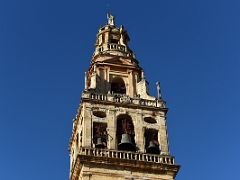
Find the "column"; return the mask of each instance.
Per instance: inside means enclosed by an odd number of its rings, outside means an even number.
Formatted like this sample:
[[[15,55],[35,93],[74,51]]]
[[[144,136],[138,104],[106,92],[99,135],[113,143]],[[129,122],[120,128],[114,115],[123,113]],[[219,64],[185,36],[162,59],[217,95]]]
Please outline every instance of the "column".
[[[83,146],[87,147],[91,147],[92,141],[92,117],[91,110],[90,108],[86,108],[86,104],[83,105],[84,107],[83,106],[84,110],[84,116],[83,114],[84,120],[83,118],[84,124],[84,126],[83,139],[84,137],[83,142]]]
[[[115,111],[113,110],[109,110],[108,117],[107,115],[108,119],[108,127],[109,141],[108,139],[109,144],[108,148],[112,149],[116,149],[116,134],[117,126],[116,128],[117,124],[115,115]]]

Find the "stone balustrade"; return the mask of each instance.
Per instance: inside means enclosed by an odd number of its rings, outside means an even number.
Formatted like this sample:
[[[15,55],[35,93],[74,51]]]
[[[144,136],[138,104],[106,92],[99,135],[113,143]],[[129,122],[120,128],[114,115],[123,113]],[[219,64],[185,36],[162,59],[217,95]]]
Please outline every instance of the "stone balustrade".
[[[161,100],[150,100],[138,98],[132,98],[126,95],[114,94],[104,94],[92,93],[84,92],[87,94],[83,95],[84,98],[88,98],[94,100],[105,101],[117,103],[128,104],[139,105],[149,107],[160,107],[165,108],[165,102]]]
[[[109,52],[109,51],[113,53],[114,52],[120,52],[122,56],[131,57],[135,58],[135,55],[130,51],[128,47],[120,44],[114,43],[110,43],[108,44],[104,44],[98,47],[95,52],[94,51],[93,57],[100,53]]]
[[[148,154],[140,153],[125,151],[111,150],[107,149],[103,149],[91,148],[81,147],[79,150],[79,154],[85,156],[101,157],[110,158],[120,159],[131,160],[142,161],[156,163],[160,163],[164,164],[173,165],[175,164],[174,159],[174,157],[166,155],[160,155]]]
[[[99,48],[99,52],[101,52],[111,50],[116,50],[124,52],[127,52],[127,48],[124,46],[119,44],[113,43],[109,43],[111,44],[107,44],[107,46],[102,46]]]
[[[157,106],[157,102],[154,100],[149,100],[141,99],[140,101],[140,105],[147,106]]]
[[[118,44],[111,43],[110,45],[109,43],[107,47],[109,48],[106,50],[119,50],[125,52],[127,50],[125,46]]]
[[[91,97],[89,98],[96,100],[100,100],[104,101],[108,100],[107,95],[99,94],[95,93],[91,93]]]

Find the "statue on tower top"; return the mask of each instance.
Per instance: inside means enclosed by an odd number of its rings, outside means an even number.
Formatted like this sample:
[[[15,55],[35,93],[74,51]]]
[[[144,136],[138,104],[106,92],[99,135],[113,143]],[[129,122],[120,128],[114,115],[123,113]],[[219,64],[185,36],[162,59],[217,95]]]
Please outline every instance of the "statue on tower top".
[[[115,25],[114,22],[114,16],[109,13],[107,13],[108,25],[110,25],[114,26]]]
[[[157,90],[157,97],[158,101],[160,99],[162,99],[160,86],[160,82],[158,81],[156,82]]]

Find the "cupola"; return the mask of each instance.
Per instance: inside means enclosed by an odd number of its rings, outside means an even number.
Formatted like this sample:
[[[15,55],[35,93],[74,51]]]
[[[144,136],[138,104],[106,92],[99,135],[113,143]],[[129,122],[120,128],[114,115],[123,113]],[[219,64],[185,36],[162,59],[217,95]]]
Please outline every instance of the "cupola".
[[[94,57],[98,55],[107,54],[120,56],[132,58],[136,58],[132,51],[128,46],[128,41],[129,43],[130,39],[127,32],[122,25],[120,27],[116,27],[115,24],[114,16],[110,14],[107,14],[107,24],[99,29],[97,36],[95,47],[95,51],[93,55]]]

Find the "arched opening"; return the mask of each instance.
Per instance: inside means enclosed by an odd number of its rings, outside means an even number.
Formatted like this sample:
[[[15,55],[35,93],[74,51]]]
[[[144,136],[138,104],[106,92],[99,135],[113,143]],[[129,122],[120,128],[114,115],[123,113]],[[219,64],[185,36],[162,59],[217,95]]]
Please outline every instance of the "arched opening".
[[[117,118],[117,135],[116,133],[117,139],[116,137],[119,151],[120,150],[129,151],[136,151],[135,137],[134,126],[132,122],[132,120],[130,116],[126,114],[122,114],[124,115],[119,115]]]
[[[146,129],[145,132],[144,137],[145,135],[145,145],[146,153],[155,154],[159,154],[160,152],[158,138],[158,131],[154,129]]]
[[[110,42],[116,44],[118,44],[119,41],[116,39],[111,39]]]
[[[107,132],[107,123],[100,123],[94,122],[93,125],[93,143],[95,144],[95,148],[106,148],[107,146],[108,137]]]
[[[126,94],[126,87],[124,82],[122,78],[118,77],[117,77],[113,79],[111,83],[111,92],[113,93],[122,94]]]

